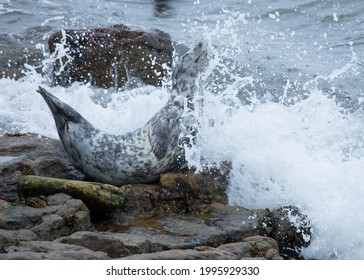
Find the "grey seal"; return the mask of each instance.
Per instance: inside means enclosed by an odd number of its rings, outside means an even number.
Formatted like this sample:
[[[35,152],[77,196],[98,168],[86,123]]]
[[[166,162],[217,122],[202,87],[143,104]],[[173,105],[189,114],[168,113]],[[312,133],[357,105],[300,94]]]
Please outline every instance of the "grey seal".
[[[95,127],[70,106],[61,101],[42,87],[38,91],[46,102],[54,118],[58,133],[68,157],[73,165],[90,179],[119,186],[134,183],[149,183],[157,181],[162,173],[180,168],[185,163],[184,154],[184,144],[187,134],[195,131],[193,121],[184,118],[186,106],[193,111],[192,104],[197,88],[198,77],[207,58],[207,51],[204,43],[198,43],[179,59],[172,71],[172,94],[167,102],[143,127],[121,135],[116,135],[104,132]]]

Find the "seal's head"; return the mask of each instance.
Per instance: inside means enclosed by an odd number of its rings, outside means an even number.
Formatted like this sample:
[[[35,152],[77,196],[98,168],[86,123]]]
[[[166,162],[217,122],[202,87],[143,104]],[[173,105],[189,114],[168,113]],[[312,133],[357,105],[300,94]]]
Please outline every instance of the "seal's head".
[[[207,52],[205,44],[200,42],[195,45],[193,49],[192,49],[180,58],[173,69],[172,76],[172,84],[173,90],[177,91],[178,95],[185,95],[187,96],[194,92],[196,79],[203,69],[203,66],[207,59]]]

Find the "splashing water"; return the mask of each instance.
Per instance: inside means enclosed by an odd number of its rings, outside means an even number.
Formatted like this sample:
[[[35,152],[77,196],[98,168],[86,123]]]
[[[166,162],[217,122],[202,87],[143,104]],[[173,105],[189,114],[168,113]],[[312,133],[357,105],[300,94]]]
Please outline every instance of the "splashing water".
[[[354,77],[363,72],[355,49],[351,46],[349,59],[340,67],[332,69],[319,69],[327,72],[310,79],[304,79],[309,76],[296,71],[297,76],[278,77],[272,73],[276,78],[275,85],[282,83],[281,91],[272,92],[265,84],[267,73],[255,73],[249,69],[247,64],[238,59],[243,55],[247,56],[246,49],[238,35],[242,27],[250,28],[249,23],[244,14],[223,10],[224,18],[228,13],[228,18],[217,22],[214,30],[204,29],[205,39],[213,46],[219,41],[223,41],[225,46],[215,52],[205,75],[208,82],[204,96],[204,112],[197,145],[193,148],[203,157],[203,162],[192,156],[189,160],[191,166],[213,165],[217,162],[228,161],[232,163],[231,180],[228,192],[231,204],[252,208],[273,208],[289,204],[298,206],[311,218],[314,236],[311,245],[302,251],[305,257],[324,259],[337,258],[364,259],[364,212],[361,207],[364,196],[364,177],[360,174],[364,167],[364,113],[360,110],[349,113],[340,100],[340,95],[331,94],[336,91],[334,85],[327,91],[326,86],[343,80],[348,77]],[[243,35],[266,36],[263,30],[253,29]],[[299,54],[292,52],[282,56],[286,61]],[[251,53],[265,46],[259,45],[248,47]],[[285,34],[275,34],[271,36],[275,41],[279,36],[286,38]]]
[[[363,99],[361,90],[350,86],[348,80],[355,81],[363,72],[360,44],[352,43],[339,55],[330,40],[329,30],[317,37],[309,48],[300,41],[305,34],[287,27],[277,31],[271,23],[285,24],[285,18],[303,15],[283,9],[272,9],[264,15],[252,15],[224,7],[219,13],[204,13],[194,21],[181,22],[182,33],[188,40],[177,37],[178,44],[191,45],[197,33],[210,47],[209,64],[203,76],[204,96],[202,114],[198,115],[200,126],[196,145],[187,153],[189,164],[198,168],[229,160],[232,165],[228,193],[231,204],[251,208],[274,208],[284,205],[296,205],[311,219],[313,234],[311,245],[303,250],[304,257],[312,259],[364,259],[364,211],[362,207],[364,196],[364,115],[361,105]],[[143,87],[125,92],[105,91],[86,85],[74,84],[69,88],[53,87],[51,92],[76,109],[95,126],[113,133],[122,133],[141,126],[166,103],[169,94],[166,88]],[[54,138],[58,138],[52,117],[45,103],[36,91],[39,84],[47,84],[47,80],[31,69],[28,75],[20,81],[0,78],[0,133],[15,131],[30,131]],[[335,22],[343,20],[341,16],[331,14],[331,19]],[[351,93],[346,95],[340,88],[344,88]]]
[[[233,57],[244,52],[239,41],[233,36],[223,52],[217,53],[209,70],[216,78],[208,86],[205,95],[203,124],[199,136],[198,149],[207,165],[227,160],[232,163],[231,180],[229,188],[230,203],[251,208],[273,208],[289,204],[299,206],[312,220],[314,237],[310,246],[302,252],[306,258],[333,258],[364,259],[364,236],[362,232],[364,225],[364,211],[361,206],[364,198],[364,176],[360,175],[364,167],[364,115],[361,109],[350,113],[341,106],[339,100],[321,89],[321,83],[329,83],[357,75],[362,71],[356,52],[351,47],[351,56],[343,66],[309,80],[299,79],[290,82],[289,77],[276,97],[270,95],[268,89],[262,94],[257,93],[254,88],[262,88],[261,79],[254,76],[241,76],[242,71],[237,71],[238,63],[229,64]],[[244,17],[232,13],[225,25],[229,27],[227,35],[236,34],[234,28],[248,23]],[[222,41],[221,34],[225,35],[223,28],[219,27],[213,32],[206,31],[212,45],[216,35]],[[202,164],[194,159],[189,161],[193,165]]]

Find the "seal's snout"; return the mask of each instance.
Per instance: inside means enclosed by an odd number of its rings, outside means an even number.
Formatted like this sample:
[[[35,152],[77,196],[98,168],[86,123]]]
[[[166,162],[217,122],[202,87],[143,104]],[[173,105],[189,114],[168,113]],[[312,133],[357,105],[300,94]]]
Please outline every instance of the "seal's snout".
[[[41,94],[44,99],[47,95],[47,91],[43,88],[40,86],[39,87],[36,91]]]
[[[46,102],[48,106],[54,115],[54,111],[56,107],[56,105],[54,99],[58,99],[55,97],[49,92],[42,87],[40,85],[37,91],[39,93],[40,93],[43,98]]]
[[[56,123],[58,129],[58,126],[62,126],[66,121],[70,121],[76,123],[77,123],[84,119],[81,115],[70,106],[60,100],[42,87],[39,86],[39,89],[36,91],[41,94],[43,98],[46,102],[48,106],[51,111]]]
[[[57,98],[49,92],[42,87],[40,85],[37,91],[37,92],[41,94],[43,98],[46,102],[48,106],[52,111],[51,107],[58,107],[62,102]]]
[[[44,87],[39,86],[38,90],[36,91],[39,93],[44,97],[49,96],[53,96],[52,94],[43,88]]]

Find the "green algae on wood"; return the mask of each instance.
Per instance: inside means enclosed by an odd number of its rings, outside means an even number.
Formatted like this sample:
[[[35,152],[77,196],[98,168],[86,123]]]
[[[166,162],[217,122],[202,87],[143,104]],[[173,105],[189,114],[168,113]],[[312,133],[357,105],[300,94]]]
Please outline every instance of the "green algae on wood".
[[[115,186],[107,184],[92,182],[62,179],[38,176],[23,176],[19,179],[18,186],[18,194],[20,198],[25,198],[43,195],[48,196],[57,193],[65,193],[75,198],[80,199],[87,205],[91,212],[95,211],[102,213],[113,211],[121,206],[124,200],[124,190]]]

